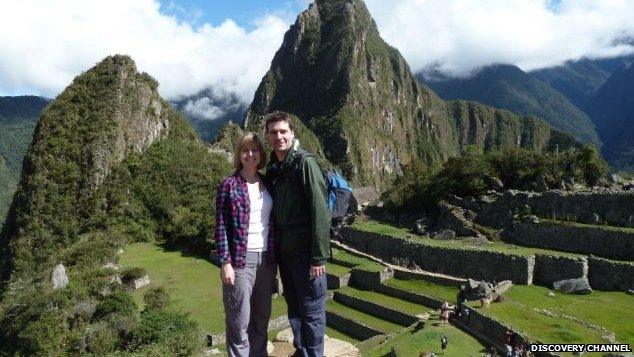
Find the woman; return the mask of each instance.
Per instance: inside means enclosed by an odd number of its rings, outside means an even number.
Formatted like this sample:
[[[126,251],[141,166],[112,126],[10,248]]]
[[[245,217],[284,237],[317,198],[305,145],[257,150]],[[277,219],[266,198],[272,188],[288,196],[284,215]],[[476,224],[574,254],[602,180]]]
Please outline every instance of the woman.
[[[265,152],[261,141],[254,133],[247,133],[239,140],[234,153],[234,174],[224,179],[218,188],[216,202],[216,223],[215,238],[218,257],[221,268],[221,278],[223,285],[223,299],[226,317],[226,335],[227,351],[229,356],[267,356],[267,330],[271,309],[272,284],[275,271],[275,255],[272,225],[269,220],[272,207],[272,199],[264,184],[264,179],[258,172],[265,164]]]

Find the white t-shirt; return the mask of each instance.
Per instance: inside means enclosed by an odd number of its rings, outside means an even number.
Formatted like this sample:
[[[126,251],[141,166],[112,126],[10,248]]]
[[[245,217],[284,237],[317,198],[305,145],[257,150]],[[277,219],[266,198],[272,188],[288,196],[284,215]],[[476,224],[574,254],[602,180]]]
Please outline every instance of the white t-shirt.
[[[260,252],[267,251],[267,245],[269,229],[269,220],[272,208],[272,198],[267,190],[263,187],[263,191],[260,191],[259,186],[260,184],[256,182],[252,184],[247,183],[250,203],[249,226],[248,225],[247,251],[255,251]]]

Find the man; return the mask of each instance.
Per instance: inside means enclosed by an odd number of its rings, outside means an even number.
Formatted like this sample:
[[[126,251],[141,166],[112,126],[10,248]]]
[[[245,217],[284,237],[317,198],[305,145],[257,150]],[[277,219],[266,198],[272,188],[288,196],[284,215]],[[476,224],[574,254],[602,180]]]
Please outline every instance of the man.
[[[283,112],[274,112],[268,116],[265,125],[266,137],[273,149],[267,169],[267,179],[270,184],[274,199],[273,210],[273,219],[275,226],[278,261],[285,297],[288,307],[288,317],[294,336],[295,356],[323,356],[325,322],[325,304],[327,291],[325,261],[328,256],[330,221],[330,214],[327,204],[326,182],[314,156],[299,148],[299,142],[294,136],[294,131],[288,114]]]

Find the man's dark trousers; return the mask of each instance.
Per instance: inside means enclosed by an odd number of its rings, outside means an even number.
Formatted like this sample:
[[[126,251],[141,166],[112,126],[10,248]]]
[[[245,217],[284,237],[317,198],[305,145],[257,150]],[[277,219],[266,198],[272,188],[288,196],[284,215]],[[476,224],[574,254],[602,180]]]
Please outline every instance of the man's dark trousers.
[[[309,249],[287,257],[281,257],[278,262],[283,285],[284,293],[288,308],[288,316],[294,337],[294,346],[301,356],[308,357],[323,357],[325,327],[326,327],[325,309],[327,288],[326,275],[318,277],[310,277],[311,254]]]

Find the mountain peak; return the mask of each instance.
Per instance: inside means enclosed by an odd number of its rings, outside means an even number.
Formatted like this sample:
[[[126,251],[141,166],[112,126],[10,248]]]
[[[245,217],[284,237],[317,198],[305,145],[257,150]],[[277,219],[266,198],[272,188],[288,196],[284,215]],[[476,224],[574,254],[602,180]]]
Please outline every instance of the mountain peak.
[[[473,144],[492,149],[507,145],[521,145],[540,149],[548,145],[551,131],[546,125],[525,122],[509,113],[499,113],[494,109],[476,105],[448,104],[417,82],[399,51],[387,44],[380,36],[376,25],[362,0],[317,0],[301,13],[285,35],[283,43],[272,61],[270,69],[264,77],[247,112],[243,126],[248,130],[262,131],[262,118],[271,111],[282,110],[297,116],[318,141],[327,159],[341,170],[356,185],[371,185],[383,189],[410,161],[419,160],[432,164],[437,164],[458,153],[467,145]],[[510,122],[515,122],[506,132],[498,131]],[[544,129],[539,133],[523,131],[534,131],[537,126]]]

